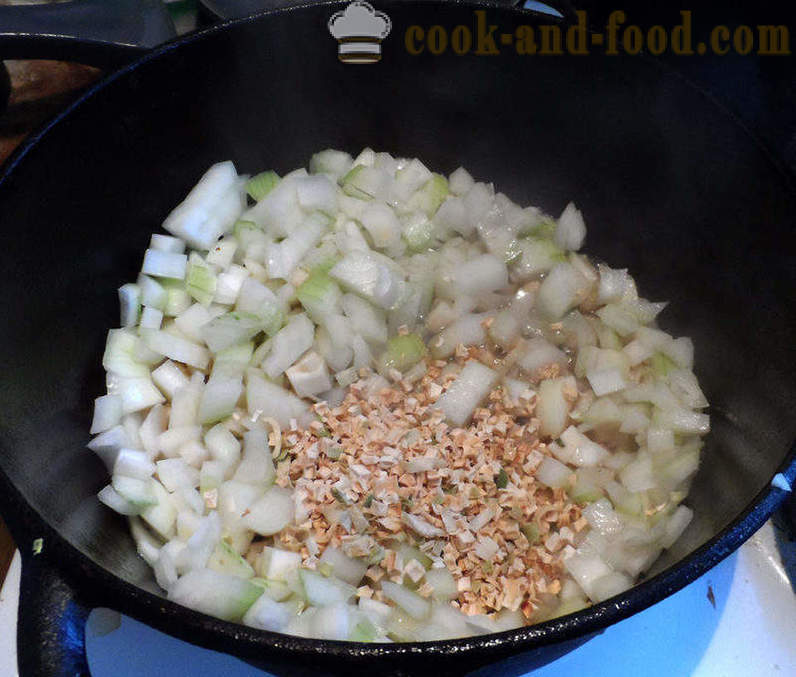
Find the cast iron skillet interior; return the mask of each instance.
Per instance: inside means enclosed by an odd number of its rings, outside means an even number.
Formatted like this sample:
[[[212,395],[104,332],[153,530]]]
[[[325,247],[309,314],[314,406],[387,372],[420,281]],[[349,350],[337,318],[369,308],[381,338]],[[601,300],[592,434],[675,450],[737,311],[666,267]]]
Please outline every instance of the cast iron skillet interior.
[[[0,502],[23,550],[37,535],[45,538],[43,553],[81,600],[118,608],[174,635],[296,674],[300,665],[317,671],[350,669],[376,663],[384,671],[460,673],[513,654],[540,650],[549,659],[550,646],[581,639],[677,590],[724,557],[765,520],[785,494],[768,486],[776,471],[794,477],[792,446],[796,433],[796,361],[794,357],[794,194],[790,180],[729,115],[683,80],[642,57],[520,57],[507,50],[499,57],[408,55],[403,46],[404,29],[411,24],[473,25],[473,4],[385,1],[378,4],[393,20],[379,65],[353,66],[340,63],[325,23],[341,3],[291,9],[237,22],[168,45],[95,88],[18,153],[0,176],[0,317],[0,481],[7,480]],[[660,320],[665,330],[695,339],[697,373],[711,403],[712,431],[689,501],[697,516],[684,537],[659,563],[648,581],[619,597],[569,617],[501,635],[427,644],[375,646],[300,639],[250,629],[210,618],[165,601],[135,550],[125,521],[100,505],[94,495],[108,480],[101,462],[85,449],[93,398],[105,391],[100,361],[107,328],[118,325],[117,287],[135,277],[150,235],[210,164],[231,157],[241,173],[273,168],[282,173],[305,163],[313,152],[329,146],[355,152],[365,146],[418,158],[445,174],[462,165],[522,204],[536,204],[555,215],[573,198],[587,217],[589,254],[633,273],[644,296],[672,301]],[[528,12],[489,8],[489,20],[507,31],[537,18]]]

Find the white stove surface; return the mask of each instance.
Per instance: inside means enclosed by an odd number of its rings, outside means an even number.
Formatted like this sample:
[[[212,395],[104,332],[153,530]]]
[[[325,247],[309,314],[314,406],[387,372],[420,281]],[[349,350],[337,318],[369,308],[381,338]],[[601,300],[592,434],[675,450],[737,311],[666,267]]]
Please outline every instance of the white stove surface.
[[[737,552],[688,587],[647,610],[617,624],[579,648],[533,673],[537,677],[578,674],[585,670],[615,677],[643,675],[647,677],[762,677],[768,675],[796,676],[796,597],[776,544],[774,527],[769,522]],[[93,677],[140,677],[144,675],[176,674],[197,677],[263,677],[268,674],[227,655],[191,646],[110,610],[95,610],[90,618],[86,641],[88,660]],[[16,677],[16,613],[19,591],[20,561],[18,552],[0,595],[0,675]],[[487,674],[517,674],[498,665]],[[790,544],[789,561],[793,561],[796,544]]]

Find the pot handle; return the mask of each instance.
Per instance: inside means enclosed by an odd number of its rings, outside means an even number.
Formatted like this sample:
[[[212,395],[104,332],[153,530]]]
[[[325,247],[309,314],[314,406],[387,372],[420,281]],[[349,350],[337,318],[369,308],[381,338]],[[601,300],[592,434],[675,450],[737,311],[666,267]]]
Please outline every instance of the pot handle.
[[[92,607],[50,562],[41,542],[37,538],[33,543],[21,544],[22,562],[17,629],[17,662],[20,677],[90,677],[85,647],[86,623]]]
[[[149,49],[176,36],[175,27],[165,6],[160,0],[73,0],[72,2],[31,5],[0,6],[0,59],[33,58],[73,61],[102,68],[115,68],[133,60]]]

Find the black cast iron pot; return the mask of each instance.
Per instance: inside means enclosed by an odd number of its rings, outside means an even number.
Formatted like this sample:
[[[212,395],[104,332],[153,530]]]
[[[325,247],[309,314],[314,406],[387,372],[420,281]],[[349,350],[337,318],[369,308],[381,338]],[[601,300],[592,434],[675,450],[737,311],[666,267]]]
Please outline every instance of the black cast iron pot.
[[[377,4],[393,21],[379,64],[355,66],[340,62],[326,22],[344,3],[297,7],[231,23],[168,44],[104,80],[29,140],[0,171],[0,476],[0,509],[24,555],[18,638],[21,675],[87,674],[81,634],[89,606],[110,606],[189,642],[228,652],[280,673],[462,674],[507,658],[517,672],[552,659],[610,625],[653,604],[692,581],[740,545],[776,508],[787,493],[770,482],[780,472],[782,484],[796,480],[796,361],[793,348],[796,198],[792,176],[715,102],[672,71],[645,57],[521,57],[506,48],[499,56],[408,55],[403,38],[408,25],[474,26],[476,8],[503,32],[552,20],[532,13],[477,4],[383,0]],[[101,461],[86,449],[92,399],[104,391],[100,361],[106,330],[118,322],[116,288],[136,275],[149,235],[210,164],[231,157],[241,172],[293,169],[322,147],[340,147],[355,152],[366,145],[421,159],[443,173],[462,164],[515,199],[557,213],[574,198],[589,222],[588,251],[598,258],[632,270],[645,297],[672,301],[660,322],[671,333],[692,336],[697,347],[696,371],[711,403],[712,432],[689,501],[697,516],[680,542],[660,560],[644,582],[622,595],[575,614],[524,629],[478,638],[416,644],[371,645],[300,639],[223,622],[164,600],[144,562],[138,557],[124,520],[101,506],[94,495],[108,480]]]

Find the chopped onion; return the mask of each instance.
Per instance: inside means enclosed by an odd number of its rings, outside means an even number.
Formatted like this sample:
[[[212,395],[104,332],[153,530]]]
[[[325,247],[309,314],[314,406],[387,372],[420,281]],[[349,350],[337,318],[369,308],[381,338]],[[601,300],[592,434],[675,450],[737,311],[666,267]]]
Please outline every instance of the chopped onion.
[[[539,466],[536,471],[536,479],[543,484],[552,488],[560,488],[568,485],[572,472],[567,466],[553,458],[549,457],[545,457]]]
[[[97,494],[101,503],[128,517],[138,549],[172,599],[201,611],[266,630],[344,641],[440,640],[522,627],[524,597],[514,595],[498,613],[469,615],[449,604],[469,587],[443,565],[444,539],[457,538],[481,560],[486,581],[506,551],[487,525],[497,517],[491,504],[459,517],[445,503],[450,484],[464,486],[474,499],[483,480],[510,498],[522,490],[524,474],[578,503],[588,525],[575,535],[569,526],[546,533],[543,544],[565,568],[560,594],[542,598],[534,619],[557,617],[622,593],[685,531],[694,514],[681,503],[699,466],[703,435],[709,430],[708,403],[693,372],[693,343],[651,326],[667,304],[642,298],[627,270],[595,265],[577,252],[586,238],[584,218],[571,202],[556,221],[536,207],[523,207],[460,167],[447,179],[418,161],[366,148],[356,157],[331,149],[315,154],[306,168],[240,177],[231,161],[212,166],[163,224],[173,236],[153,234],[137,280],[119,288],[121,328],[109,331],[103,356],[107,394],[96,399],[89,446],[111,471],[111,482]],[[475,477],[454,466],[425,509],[408,497],[400,503],[400,523],[385,521],[395,493],[373,484],[375,466],[405,473],[401,485],[431,481],[452,463],[438,437],[368,427],[371,411],[363,402],[341,414],[362,419],[363,434],[381,438],[380,456],[365,461],[346,454],[349,441],[326,416],[345,402],[349,385],[357,397],[372,400],[398,388],[406,415],[445,417],[441,429],[457,438],[483,402],[527,411],[483,422],[488,428],[514,437],[528,423],[540,440],[519,465],[487,456]],[[330,492],[337,502],[321,508],[329,525],[349,534],[333,545],[313,533],[288,544],[283,530],[307,524],[313,502]],[[402,579],[362,580],[390,547]],[[504,514],[532,544],[539,543],[538,528],[507,503]],[[293,454],[332,463],[320,473],[294,472]],[[401,527],[389,541],[371,540],[373,519]],[[411,385],[419,383],[428,396],[416,399]]]
[[[465,366],[454,381],[436,402],[435,406],[441,409],[450,423],[460,426],[465,424],[469,420],[476,408],[493,388],[498,378],[498,373],[476,361],[470,361]]]
[[[558,247],[565,250],[576,251],[580,249],[586,236],[586,229],[582,215],[571,201],[566,206],[558,220],[555,235],[555,241]]]

